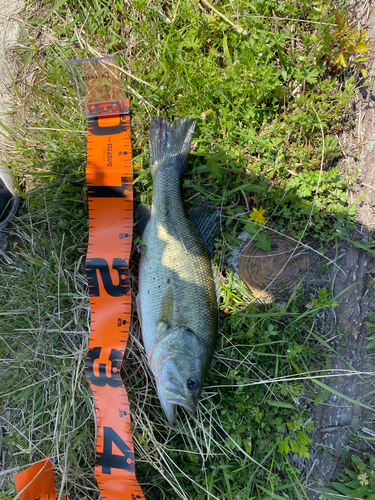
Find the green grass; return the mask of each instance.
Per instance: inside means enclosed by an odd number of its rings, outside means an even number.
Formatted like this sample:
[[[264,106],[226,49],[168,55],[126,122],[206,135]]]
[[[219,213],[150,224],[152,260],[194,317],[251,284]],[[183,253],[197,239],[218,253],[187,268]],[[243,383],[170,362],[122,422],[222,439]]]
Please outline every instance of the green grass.
[[[93,473],[95,451],[93,402],[83,370],[88,339],[89,305],[84,266],[88,235],[85,177],[86,124],[64,68],[64,60],[115,54],[122,69],[125,92],[131,100],[136,203],[152,200],[152,188],[148,162],[148,130],[151,116],[158,115],[171,119],[187,114],[198,119],[184,185],[185,199],[202,199],[227,208],[222,211],[222,230],[213,265],[220,274],[221,313],[216,354],[196,416],[181,413],[173,427],[165,421],[143,353],[135,314],[124,364],[124,376],[130,376],[141,362],[141,369],[125,383],[131,400],[138,478],[148,499],[233,499],[304,498],[304,472],[295,466],[292,455],[307,459],[311,447],[309,405],[323,401],[327,393],[317,382],[329,367],[329,335],[317,331],[313,315],[336,304],[326,291],[315,290],[315,303],[301,286],[288,301],[260,306],[225,265],[229,252],[238,242],[238,234],[245,228],[262,244],[262,233],[248,220],[253,208],[266,210],[267,226],[289,234],[317,248],[346,235],[356,214],[355,206],[346,204],[347,179],[340,175],[335,162],[341,154],[336,137],[344,126],[350,126],[354,80],[335,77],[334,68],[324,61],[334,36],[335,10],[328,2],[256,0],[215,3],[222,17],[205,1],[173,2],[70,0],[52,5],[48,2],[30,5],[17,52],[22,83],[17,84],[16,105],[25,110],[10,131],[13,141],[8,161],[20,178],[24,202],[10,230],[9,266],[1,265],[0,306],[1,348],[1,410],[8,475],[0,476],[3,499],[14,498],[13,472],[49,453],[55,461],[58,484],[75,499],[99,499]],[[138,256],[134,254],[131,263],[132,287],[136,293]]]

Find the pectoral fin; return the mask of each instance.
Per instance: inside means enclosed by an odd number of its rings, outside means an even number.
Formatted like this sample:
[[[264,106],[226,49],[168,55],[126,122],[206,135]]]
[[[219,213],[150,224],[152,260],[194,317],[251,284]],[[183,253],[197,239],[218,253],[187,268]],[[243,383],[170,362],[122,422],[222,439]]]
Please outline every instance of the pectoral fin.
[[[136,219],[138,234],[141,239],[142,235],[149,220],[151,212],[150,206],[149,206],[145,204],[141,204],[137,207],[136,214]]]
[[[137,312],[141,328],[141,329],[143,333],[142,318],[141,308],[140,301],[140,295],[139,293],[136,297]]]
[[[197,228],[211,258],[213,254],[215,240],[220,228],[220,213],[215,207],[203,204],[204,203],[194,203],[190,213],[190,218]]]
[[[170,325],[172,321],[173,309],[173,302],[174,298],[173,293],[173,288],[169,287],[164,294],[162,300],[161,310],[159,320],[159,322],[162,322],[168,325]]]

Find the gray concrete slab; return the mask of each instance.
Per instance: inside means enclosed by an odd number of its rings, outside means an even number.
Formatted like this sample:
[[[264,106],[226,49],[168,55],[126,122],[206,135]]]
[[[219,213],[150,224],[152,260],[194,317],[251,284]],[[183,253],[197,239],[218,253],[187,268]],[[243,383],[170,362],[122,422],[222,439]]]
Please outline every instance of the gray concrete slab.
[[[0,121],[7,125],[11,125],[12,119],[12,104],[14,92],[14,80],[17,70],[15,63],[10,56],[11,49],[17,41],[20,32],[17,20],[17,15],[22,11],[24,3],[23,0],[0,0]],[[16,195],[14,185],[7,166],[7,152],[9,148],[9,141],[2,128],[0,138],[0,175],[3,182],[12,193]],[[2,231],[3,227],[1,227],[0,234],[0,254],[6,259],[4,252],[7,245],[7,234]],[[12,208],[16,209],[16,205]],[[5,221],[2,225],[6,224]]]

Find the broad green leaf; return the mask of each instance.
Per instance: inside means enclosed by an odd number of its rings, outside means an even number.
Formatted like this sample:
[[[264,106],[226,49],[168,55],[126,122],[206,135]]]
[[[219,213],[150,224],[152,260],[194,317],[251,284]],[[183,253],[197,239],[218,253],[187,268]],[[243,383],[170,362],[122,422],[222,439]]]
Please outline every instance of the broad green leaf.
[[[351,498],[356,498],[354,499],[361,498],[365,498],[365,496],[364,495],[370,492],[370,489],[368,485],[363,485],[365,486],[361,486],[354,491],[353,491],[347,494]]]
[[[300,447],[298,443],[293,439],[290,439],[289,441],[291,448],[292,452],[295,453],[299,453]]]
[[[370,349],[375,347],[375,340],[370,341],[366,346],[366,349]]]
[[[329,500],[344,500],[342,495],[330,489],[326,488],[324,488],[323,490],[325,497],[326,495]]]
[[[370,57],[366,56],[362,56],[358,58],[354,61],[357,63],[365,62],[366,61],[370,59]]]
[[[350,488],[347,487],[340,483],[336,482],[332,482],[332,486],[333,486],[341,493],[342,493],[346,495],[350,493],[351,492]]]
[[[290,447],[288,442],[289,440],[289,438],[286,438],[279,444],[278,449],[280,453],[288,454],[290,450]]]
[[[311,440],[304,432],[300,431],[297,434],[297,436],[299,440],[303,446],[307,446],[310,442],[311,444]]]
[[[359,488],[361,486],[359,481],[357,480],[354,480],[350,481],[344,484],[348,487],[353,489],[354,488]]]
[[[356,52],[358,53],[362,53],[366,52],[371,49],[371,46],[369,44],[363,43],[358,43],[356,46]]]
[[[256,241],[255,246],[256,246],[261,249],[268,252],[271,251],[271,238],[267,237],[267,233],[265,231],[261,231],[256,237]]]
[[[335,62],[339,67],[343,67],[346,68],[348,66],[344,56],[343,53],[341,53],[336,57]]]
[[[353,203],[349,205],[348,210],[348,214],[352,217],[356,217],[357,215],[357,205],[354,203]]]
[[[360,42],[364,42],[366,36],[366,32],[365,29],[362,29],[360,37],[358,41]]]
[[[357,455],[353,455],[352,458],[352,462],[357,466],[359,470],[363,470],[365,467],[365,465],[363,461]]]

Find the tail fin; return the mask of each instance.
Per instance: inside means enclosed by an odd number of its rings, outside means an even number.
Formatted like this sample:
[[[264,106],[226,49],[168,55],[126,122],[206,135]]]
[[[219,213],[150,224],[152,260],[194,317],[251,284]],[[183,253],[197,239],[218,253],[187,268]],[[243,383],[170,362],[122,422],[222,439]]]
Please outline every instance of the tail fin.
[[[151,122],[149,139],[150,149],[150,166],[152,175],[163,164],[172,159],[176,161],[177,167],[181,175],[184,173],[189,152],[193,133],[196,121],[192,117],[185,116],[171,123],[162,118],[153,117]]]

